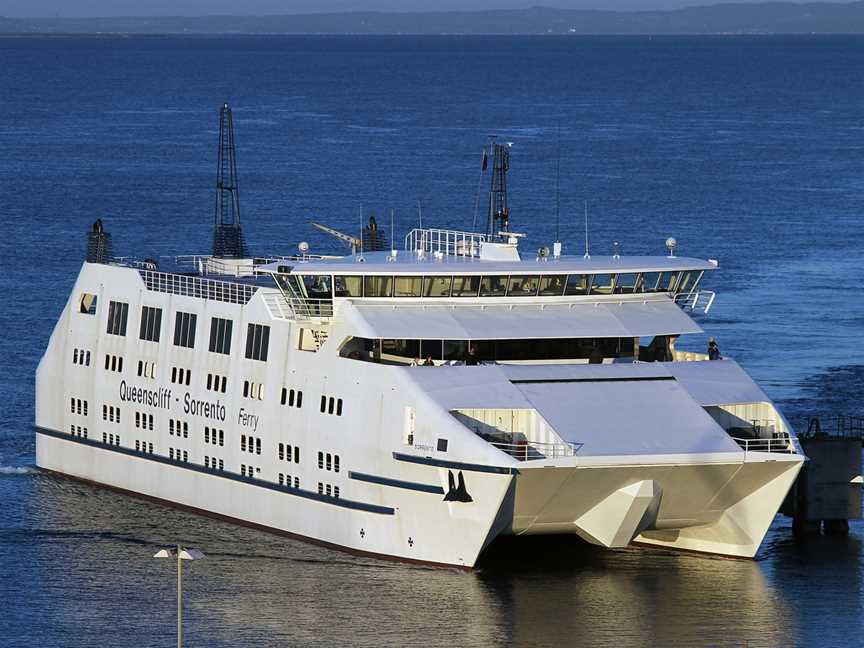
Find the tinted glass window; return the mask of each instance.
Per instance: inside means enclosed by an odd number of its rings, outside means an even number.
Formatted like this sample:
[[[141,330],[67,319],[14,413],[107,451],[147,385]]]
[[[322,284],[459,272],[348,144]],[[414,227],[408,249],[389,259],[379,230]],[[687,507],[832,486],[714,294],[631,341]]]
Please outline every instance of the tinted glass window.
[[[619,274],[615,286],[615,293],[624,293],[626,294],[636,292],[635,288],[637,284],[638,274],[636,273],[628,273],[624,274]]]
[[[421,297],[422,278],[418,276],[410,276],[406,277],[400,276],[395,277],[395,284],[394,297]]]
[[[566,275],[546,275],[541,278],[539,294],[546,296],[558,296],[563,295],[566,281]]]
[[[481,281],[480,290],[480,296],[502,296],[506,295],[506,291],[508,279],[508,275],[501,275],[497,276],[484,276]]]
[[[300,277],[304,289],[308,297],[314,299],[328,299],[332,298],[331,283],[330,275],[305,275]]]
[[[611,294],[613,287],[615,274],[598,274],[593,276],[592,283],[591,294]]]
[[[453,279],[452,296],[457,297],[470,296],[477,297],[480,283],[480,276],[455,276]]]
[[[565,291],[565,295],[587,295],[589,283],[590,275],[568,275]]]
[[[362,297],[362,278],[359,276],[336,276],[334,279],[334,293],[336,297]]]
[[[451,278],[448,275],[443,277],[425,277],[423,281],[423,295],[427,297],[450,297]]]
[[[537,294],[539,282],[539,276],[535,275],[530,275],[526,276],[511,276],[507,296],[532,296]]]
[[[393,280],[392,276],[366,276],[364,279],[364,297],[391,297]]]

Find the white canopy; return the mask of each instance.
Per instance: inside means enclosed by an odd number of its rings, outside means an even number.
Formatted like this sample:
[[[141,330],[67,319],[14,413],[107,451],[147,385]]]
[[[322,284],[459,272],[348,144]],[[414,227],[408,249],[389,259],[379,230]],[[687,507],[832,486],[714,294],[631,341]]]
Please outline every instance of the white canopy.
[[[620,337],[635,337],[692,333],[698,333],[703,330],[671,300],[656,299],[649,301],[635,300],[605,303],[597,302],[548,305],[537,304],[501,305],[407,305],[346,303],[338,314],[346,320],[346,330],[355,336],[376,339],[447,339],[452,340]]]

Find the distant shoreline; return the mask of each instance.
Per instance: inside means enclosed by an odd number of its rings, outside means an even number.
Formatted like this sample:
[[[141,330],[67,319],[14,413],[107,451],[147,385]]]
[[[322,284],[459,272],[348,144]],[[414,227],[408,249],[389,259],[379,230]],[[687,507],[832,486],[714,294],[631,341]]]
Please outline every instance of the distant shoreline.
[[[358,36],[363,35],[400,36],[572,36],[601,35],[607,36],[796,35],[847,35],[864,34],[864,1],[847,3],[817,2],[803,4],[788,2],[736,3],[690,7],[672,10],[637,11],[577,10],[536,7],[519,10],[456,11],[402,13],[398,12],[357,12],[255,16],[145,16],[77,18],[0,18],[0,36],[200,36]]]

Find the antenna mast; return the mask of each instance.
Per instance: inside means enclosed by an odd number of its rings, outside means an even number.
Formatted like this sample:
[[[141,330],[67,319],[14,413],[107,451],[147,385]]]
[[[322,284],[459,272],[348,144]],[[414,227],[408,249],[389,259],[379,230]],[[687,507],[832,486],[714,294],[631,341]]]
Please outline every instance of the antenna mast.
[[[219,122],[219,143],[216,188],[216,198],[213,253],[214,257],[244,257],[247,252],[240,221],[239,191],[232,111],[226,102],[220,109]]]
[[[507,196],[507,188],[506,175],[509,168],[509,145],[505,146],[495,143],[494,137],[490,137],[493,160],[493,167],[489,201],[488,234],[493,236],[500,232],[509,232],[509,210]]]

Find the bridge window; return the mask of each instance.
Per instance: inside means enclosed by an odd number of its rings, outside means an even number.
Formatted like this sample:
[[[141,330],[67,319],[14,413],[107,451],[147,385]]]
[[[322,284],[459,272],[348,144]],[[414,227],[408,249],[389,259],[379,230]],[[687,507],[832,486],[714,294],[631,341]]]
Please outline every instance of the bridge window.
[[[162,309],[146,306],[142,306],[141,318],[139,336],[141,340],[156,342],[160,341]]]
[[[628,294],[637,292],[638,278],[638,273],[626,273],[624,274],[618,274],[615,286],[615,292],[618,293]]]
[[[559,296],[563,295],[566,282],[566,275],[546,275],[541,278],[539,291],[539,295],[544,296]]]
[[[587,295],[590,282],[590,275],[578,274],[572,274],[567,276],[567,281],[565,289],[565,295]]]
[[[506,294],[508,276],[504,275],[502,276],[486,276],[482,277],[480,288],[480,296],[486,296],[490,297],[505,296]]]
[[[329,275],[302,275],[300,278],[303,288],[307,296],[312,299],[332,299],[333,294],[331,290],[331,280]]]
[[[452,277],[448,276],[432,276],[430,277],[425,277],[423,281],[423,295],[426,297],[449,297],[451,285]]]
[[[420,297],[422,293],[422,278],[418,276],[397,276],[395,279],[395,284],[394,297]]]
[[[334,293],[336,297],[362,297],[362,276],[334,276]]]
[[[478,294],[481,278],[480,276],[456,276],[453,278],[452,293],[452,297],[476,297]]]
[[[189,348],[194,348],[196,328],[197,315],[193,313],[177,312],[175,320],[174,341],[174,345]]]
[[[612,294],[614,285],[615,274],[598,274],[593,276],[591,290],[591,294]]]
[[[393,280],[392,276],[364,276],[364,297],[391,297]]]
[[[510,276],[507,296],[536,296],[539,283],[539,276],[535,275],[530,275],[526,276]]]

